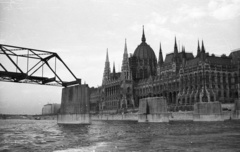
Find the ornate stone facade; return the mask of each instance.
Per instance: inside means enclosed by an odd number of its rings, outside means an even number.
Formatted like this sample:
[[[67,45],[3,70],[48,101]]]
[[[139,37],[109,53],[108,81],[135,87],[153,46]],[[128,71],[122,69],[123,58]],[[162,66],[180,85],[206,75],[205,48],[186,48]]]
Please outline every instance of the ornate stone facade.
[[[239,72],[240,66],[239,62],[240,54],[240,49],[232,52],[229,56],[223,55],[219,58],[213,54],[211,55],[206,52],[203,41],[202,40],[201,48],[198,41],[197,54],[195,57],[192,53],[185,52],[185,47],[183,46],[181,51],[178,50],[176,36],[175,39],[174,49],[173,53],[167,54],[164,62],[163,58],[161,44],[160,45],[158,63],[153,49],[146,43],[145,33],[143,29],[142,42],[136,49],[133,55],[128,56],[126,40],[125,44],[121,72],[115,72],[115,66],[113,66],[113,72],[110,71],[110,63],[108,57],[108,51],[106,59],[102,86],[98,88],[99,90],[99,108],[100,112],[109,113],[116,113],[130,111],[136,111],[139,105],[139,100],[148,97],[162,96],[166,97],[169,108],[170,111],[187,110],[192,110],[192,105],[197,102],[206,102],[219,101],[222,103],[231,103],[238,99],[239,91]]]

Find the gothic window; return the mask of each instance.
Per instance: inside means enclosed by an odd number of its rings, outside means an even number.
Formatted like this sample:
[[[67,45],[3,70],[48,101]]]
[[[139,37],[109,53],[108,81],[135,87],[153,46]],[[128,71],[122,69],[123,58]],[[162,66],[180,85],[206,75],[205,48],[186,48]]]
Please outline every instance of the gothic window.
[[[199,83],[203,82],[202,81],[202,73],[199,77],[200,78],[199,81],[200,79]]]
[[[215,76],[213,72],[212,71],[211,78],[212,83],[215,82]]]
[[[226,81],[226,75],[227,74],[223,73],[223,82],[225,85]]]
[[[221,97],[221,91],[218,91],[218,96]]]
[[[238,78],[236,72],[234,75],[235,84],[239,83],[238,82]]]
[[[206,72],[206,83],[209,83],[209,72]]]
[[[148,72],[146,68],[144,70],[144,76],[143,74],[144,78],[146,78],[148,77]]]
[[[143,78],[143,70],[141,68],[139,71],[139,78]]]
[[[235,98],[238,98],[238,92],[235,92]]]
[[[128,87],[127,90],[128,93],[130,93],[130,87]]]
[[[229,72],[228,77],[228,82],[230,86],[231,83],[231,74]]]
[[[220,78],[220,73],[217,73],[217,79],[218,81],[216,82],[221,83]]]
[[[212,98],[209,100],[214,101],[214,96],[209,97]]]
[[[189,84],[192,84],[192,74],[190,74],[189,77]]]

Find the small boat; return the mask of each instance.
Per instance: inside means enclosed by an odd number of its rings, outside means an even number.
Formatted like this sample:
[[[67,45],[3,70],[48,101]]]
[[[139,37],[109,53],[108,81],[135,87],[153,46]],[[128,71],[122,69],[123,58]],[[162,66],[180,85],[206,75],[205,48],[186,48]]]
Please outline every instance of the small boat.
[[[37,120],[41,120],[41,118],[40,117],[36,117],[33,119]]]

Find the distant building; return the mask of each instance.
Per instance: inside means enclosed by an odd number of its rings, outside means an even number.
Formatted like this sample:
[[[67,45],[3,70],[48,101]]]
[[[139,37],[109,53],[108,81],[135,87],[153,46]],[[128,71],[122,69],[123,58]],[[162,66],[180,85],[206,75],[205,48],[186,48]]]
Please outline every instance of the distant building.
[[[223,55],[220,57],[215,56],[214,54],[210,55],[205,50],[204,42],[202,40],[201,48],[199,42],[196,50],[198,54],[195,56],[191,53],[185,51],[185,47],[182,46],[181,52],[178,47],[176,37],[172,53],[166,55],[165,60],[163,60],[162,49],[160,44],[158,61],[152,48],[146,42],[145,34],[143,28],[142,41],[137,47],[133,54],[128,55],[126,40],[125,44],[121,72],[116,72],[114,64],[111,72],[109,59],[107,50],[104,72],[103,77],[102,86],[98,88],[97,92],[95,91],[93,96],[98,96],[98,99],[93,102],[99,101],[98,102],[100,112],[107,113],[117,113],[127,111],[136,110],[139,105],[139,101],[141,98],[162,96],[166,97],[168,105],[170,111],[179,110],[192,110],[194,102],[207,102],[218,101],[222,103],[232,103],[238,98],[240,90],[239,84],[240,68],[240,49],[234,50],[229,56]]]
[[[93,114],[98,112],[99,110],[99,102],[101,99],[101,92],[100,94],[101,89],[99,88],[90,88],[91,93],[90,96],[90,113],[91,113]]]
[[[42,115],[43,115],[57,114],[59,112],[60,108],[60,104],[52,103],[54,104],[48,104],[44,105],[44,107],[42,109]]]

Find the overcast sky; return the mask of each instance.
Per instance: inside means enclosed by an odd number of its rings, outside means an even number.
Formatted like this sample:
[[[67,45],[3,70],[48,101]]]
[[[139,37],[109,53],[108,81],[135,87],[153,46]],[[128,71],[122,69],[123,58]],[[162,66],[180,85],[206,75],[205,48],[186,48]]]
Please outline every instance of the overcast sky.
[[[102,78],[107,47],[109,52],[109,59],[112,65],[114,61],[118,72],[121,68],[125,37],[127,40],[128,53],[133,53],[137,46],[141,43],[142,24],[145,28],[146,41],[152,48],[158,57],[160,41],[161,41],[164,58],[167,53],[173,52],[174,44],[174,37],[176,36],[179,46],[184,45],[187,52],[192,52],[196,55],[198,39],[204,41],[206,51],[218,55],[224,54],[228,55],[234,49],[240,48],[240,0],[157,0],[60,0],[0,0],[0,43],[5,44],[57,52],[77,77],[81,79],[91,86],[100,86],[102,82]],[[61,87],[56,87],[0,82],[0,113],[25,113],[34,114],[41,113],[42,106],[47,103],[61,103]],[[0,61],[4,64],[5,60],[1,60],[0,56]]]

